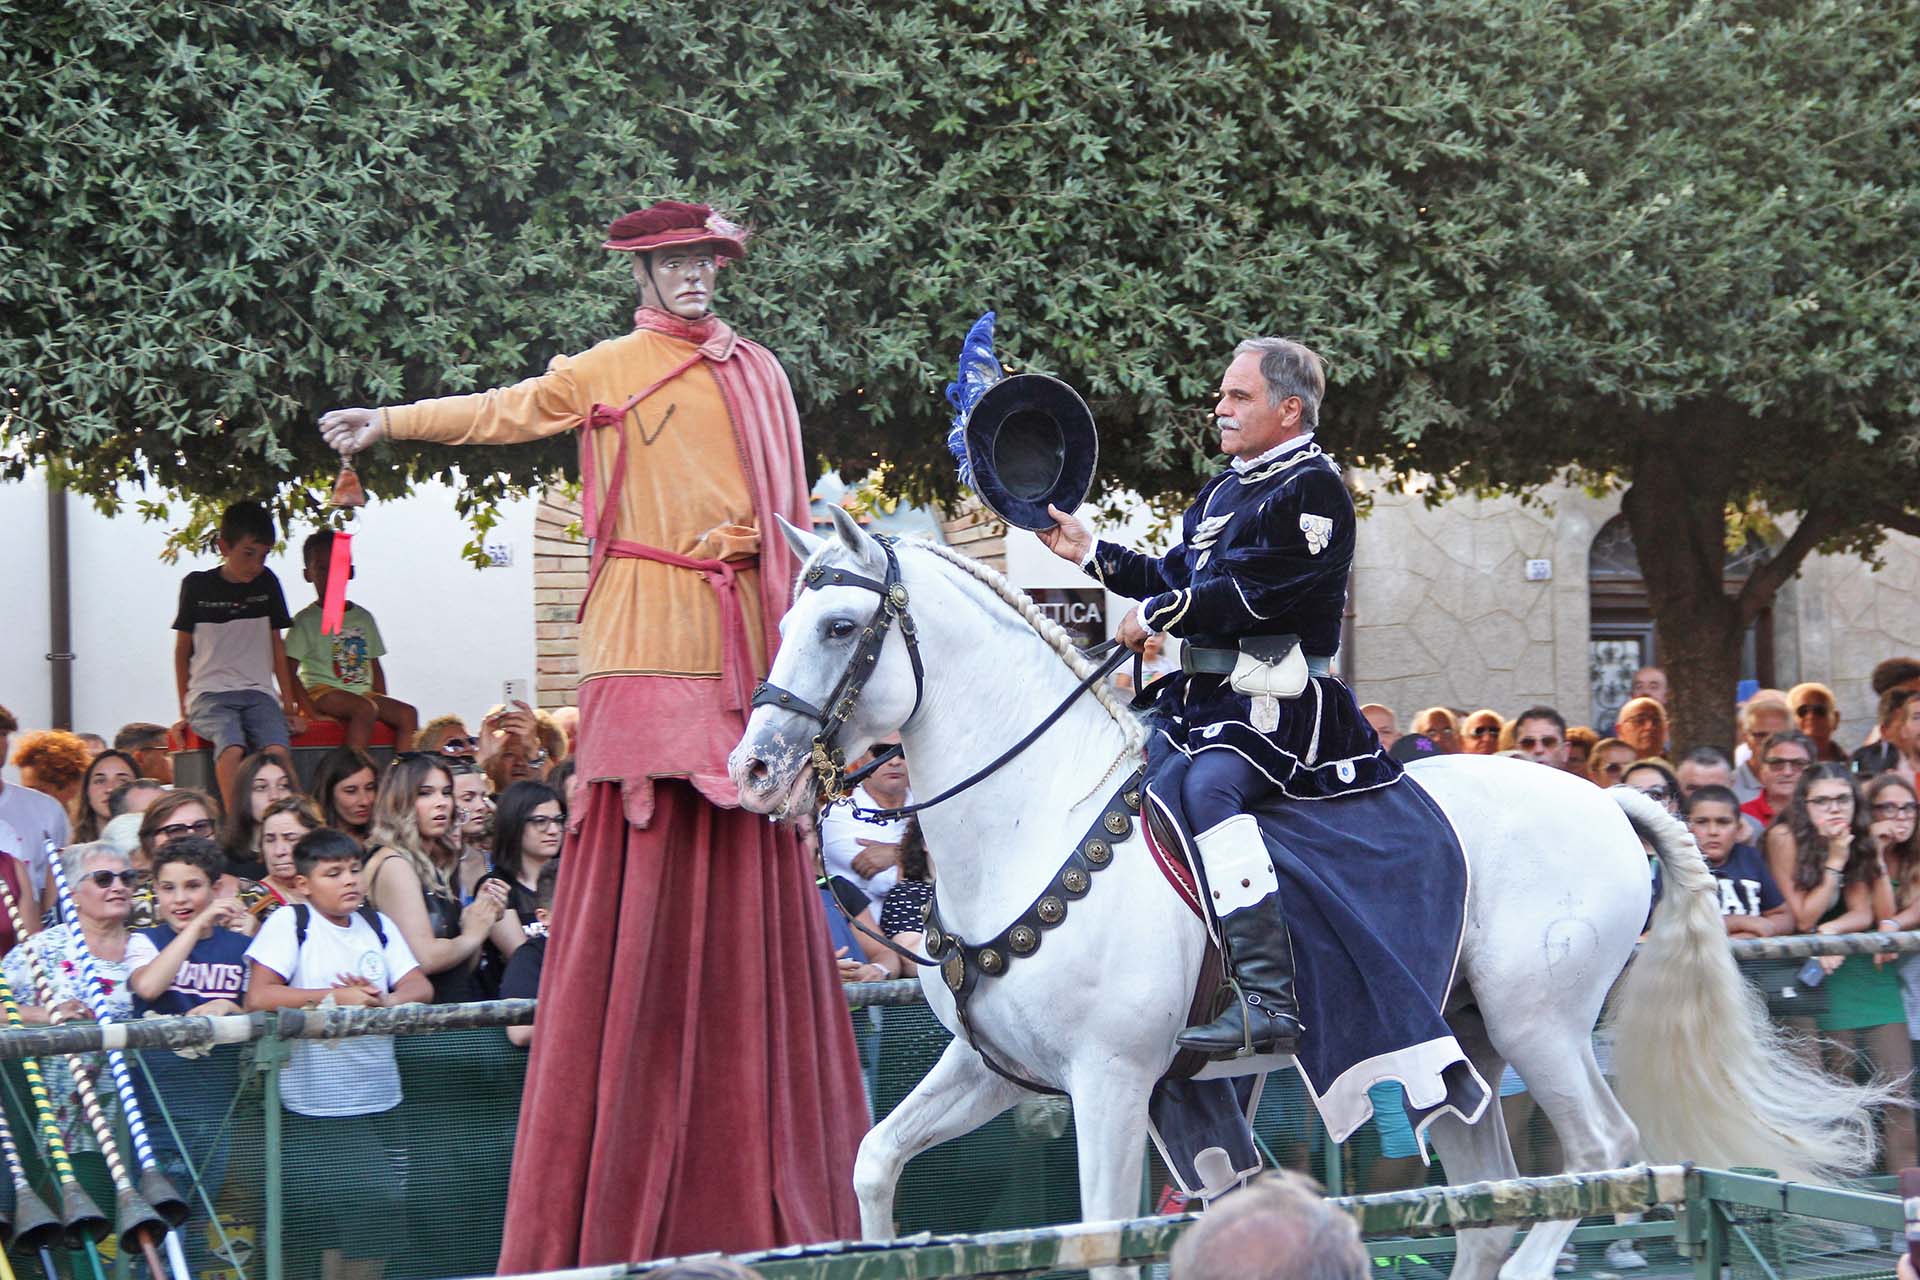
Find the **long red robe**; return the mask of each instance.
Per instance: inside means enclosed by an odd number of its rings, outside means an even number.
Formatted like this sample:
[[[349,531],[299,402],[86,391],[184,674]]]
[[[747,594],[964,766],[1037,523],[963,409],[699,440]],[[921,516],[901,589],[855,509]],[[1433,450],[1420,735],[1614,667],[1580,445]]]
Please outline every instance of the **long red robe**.
[[[859,1231],[850,1173],[867,1114],[850,1026],[810,868],[792,832],[737,808],[723,758],[745,727],[740,685],[764,676],[798,564],[772,525],[775,512],[806,528],[809,514],[797,415],[785,375],[772,355],[713,321],[695,325],[643,310],[635,336],[603,344],[515,387],[388,410],[388,431],[397,437],[496,443],[540,437],[598,420],[583,442],[601,478],[615,473],[619,433],[629,438],[629,481],[605,531],[681,554],[729,560],[757,597],[745,611],[755,671],[727,670],[745,650],[697,572],[633,560],[615,561],[587,601],[581,649],[607,668],[583,672],[578,775],[588,783],[563,857],[512,1178],[500,1271],[510,1273],[851,1237]],[[719,476],[722,507],[737,475],[751,499],[751,525],[737,511],[715,526],[712,508],[684,529],[673,520],[673,495]],[[687,432],[716,385],[728,430],[668,438],[712,471],[677,476],[648,469],[665,431]],[[664,376],[668,381],[633,414],[594,410],[620,405]],[[670,424],[663,406],[671,399],[683,412]]]

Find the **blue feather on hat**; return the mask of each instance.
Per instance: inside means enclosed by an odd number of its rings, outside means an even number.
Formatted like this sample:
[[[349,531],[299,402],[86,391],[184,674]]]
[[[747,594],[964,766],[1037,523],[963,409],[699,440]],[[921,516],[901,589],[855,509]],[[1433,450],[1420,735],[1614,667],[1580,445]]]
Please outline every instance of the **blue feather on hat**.
[[[955,410],[952,427],[947,435],[947,446],[957,462],[961,483],[974,487],[973,469],[965,441],[965,428],[974,408],[989,389],[1004,379],[1006,375],[994,352],[995,312],[987,311],[973,324],[966,336],[959,359],[957,380],[946,386],[946,397]]]

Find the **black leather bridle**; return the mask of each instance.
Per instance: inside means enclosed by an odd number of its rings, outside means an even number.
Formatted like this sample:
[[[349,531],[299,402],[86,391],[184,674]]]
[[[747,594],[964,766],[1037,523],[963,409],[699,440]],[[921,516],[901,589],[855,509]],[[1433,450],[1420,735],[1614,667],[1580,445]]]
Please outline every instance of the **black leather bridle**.
[[[908,591],[901,581],[894,537],[874,534],[888,560],[883,582],[844,570],[815,565],[801,576],[800,591],[843,585],[860,587],[876,592],[882,600],[862,632],[848,666],[828,696],[825,709],[764,680],[754,693],[749,707],[774,706],[806,716],[822,726],[811,742],[811,761],[825,806],[843,802],[864,778],[888,760],[902,753],[899,745],[888,746],[858,770],[848,773],[838,737],[853,713],[865,680],[877,662],[889,629],[897,621],[913,667],[916,699],[904,725],[918,712],[924,689],[924,669],[914,624],[908,611]],[[1105,657],[1032,731],[976,772],[929,800],[885,809],[853,808],[854,816],[871,824],[893,821],[945,802],[987,778],[1032,745],[1087,691],[1132,655],[1135,661],[1135,684],[1140,685],[1140,660],[1110,640],[1083,652],[1088,658]]]
[[[863,629],[846,668],[821,707],[764,680],[753,693],[749,709],[770,705],[801,714],[821,726],[811,742],[811,762],[823,802],[834,803],[845,800],[858,780],[845,771],[845,752],[838,741],[877,662],[889,631],[897,622],[915,675],[915,699],[908,721],[918,712],[924,689],[924,670],[915,627],[908,611],[909,593],[901,580],[899,561],[891,535],[874,534],[886,557],[885,577],[881,582],[846,570],[815,565],[801,576],[800,591],[850,585],[875,592],[881,600]]]

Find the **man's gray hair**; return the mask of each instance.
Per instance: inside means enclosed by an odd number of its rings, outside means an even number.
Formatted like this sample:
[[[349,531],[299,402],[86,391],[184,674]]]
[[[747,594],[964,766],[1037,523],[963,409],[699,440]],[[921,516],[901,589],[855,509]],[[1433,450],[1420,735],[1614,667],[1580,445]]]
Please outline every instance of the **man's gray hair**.
[[[1325,371],[1321,357],[1302,343],[1282,337],[1260,337],[1241,342],[1235,349],[1235,357],[1251,352],[1261,354],[1260,372],[1266,384],[1270,406],[1277,407],[1289,396],[1299,397],[1302,404],[1301,431],[1317,430],[1319,408],[1325,394]]]
[[[102,841],[72,844],[61,852],[62,867],[69,885],[74,886],[86,871],[89,861],[110,861],[124,868],[130,866],[129,856],[113,845]]]
[[[1170,1280],[1366,1280],[1372,1268],[1354,1219],[1325,1199],[1316,1185],[1297,1173],[1283,1171],[1260,1176],[1242,1189],[1224,1196],[1178,1239],[1170,1258]]]

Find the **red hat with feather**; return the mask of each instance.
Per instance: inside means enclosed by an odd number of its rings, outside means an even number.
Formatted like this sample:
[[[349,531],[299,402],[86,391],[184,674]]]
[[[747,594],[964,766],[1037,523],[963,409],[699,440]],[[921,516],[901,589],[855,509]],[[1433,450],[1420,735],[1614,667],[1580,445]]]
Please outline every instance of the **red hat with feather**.
[[[658,202],[644,209],[624,214],[611,224],[603,248],[617,251],[642,252],[674,246],[712,244],[717,259],[736,260],[744,258],[747,230],[715,213],[710,206],[669,200]]]

